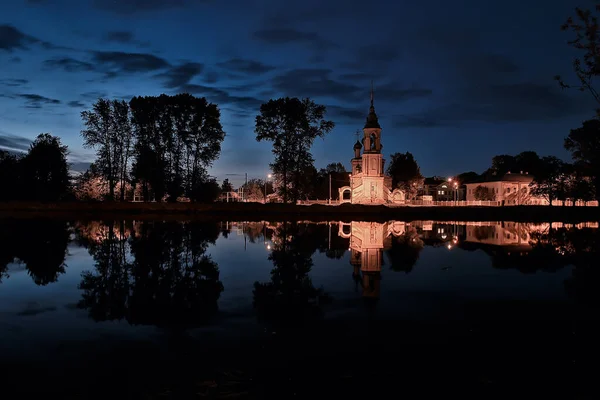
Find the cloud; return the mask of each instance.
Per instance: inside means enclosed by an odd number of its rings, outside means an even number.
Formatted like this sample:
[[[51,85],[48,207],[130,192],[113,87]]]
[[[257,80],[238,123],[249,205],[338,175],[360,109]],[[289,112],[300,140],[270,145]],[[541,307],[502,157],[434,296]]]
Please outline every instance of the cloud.
[[[15,50],[27,50],[30,45],[39,44],[47,48],[53,48],[54,46],[47,42],[42,41],[32,36],[25,34],[13,26],[5,24],[0,26],[0,51],[12,52]]]
[[[505,84],[492,84],[469,87],[460,92],[456,92],[456,98],[451,102],[431,107],[419,113],[393,116],[395,127],[411,126],[416,127],[458,126],[466,122],[477,121],[481,122],[494,123],[537,121],[548,121],[582,114],[582,110],[594,109],[588,106],[578,97],[573,97],[552,85],[541,84],[532,82]]]
[[[8,86],[13,87],[17,87],[25,85],[30,82],[29,81],[25,79],[0,79],[0,85]]]
[[[190,62],[180,65],[172,67],[165,72],[156,76],[160,79],[165,80],[165,88],[177,88],[182,86],[188,83],[196,76],[203,72],[204,66],[203,64]]]
[[[259,111],[258,110],[263,101],[257,98],[250,96],[239,96],[233,95],[223,90],[206,86],[194,84],[186,84],[181,87],[179,91],[206,97],[208,101],[215,103],[221,107],[225,105],[234,106],[243,109]]]
[[[103,38],[108,42],[118,43],[125,44],[130,44],[143,47],[148,47],[151,43],[137,40],[134,35],[131,31],[109,31]]]
[[[344,122],[354,123],[356,122],[365,120],[367,115],[366,111],[362,109],[345,107],[333,105],[326,106],[327,114],[328,118],[340,120]]]
[[[316,32],[304,32],[289,28],[274,28],[255,31],[253,35],[255,38],[265,43],[273,45],[294,44],[304,44],[309,45],[319,50],[329,49],[338,47],[336,44],[324,38]]]
[[[87,100],[91,100],[95,101],[100,98],[106,98],[108,95],[108,93],[103,91],[91,91],[89,92],[85,92],[80,95],[80,97],[85,99]]]
[[[46,105],[56,105],[61,104],[61,100],[50,98],[36,94],[17,94],[16,97],[24,99],[26,104],[25,108],[32,108],[39,109]]]
[[[8,134],[0,131],[0,149],[9,149],[23,151],[27,151],[29,148],[32,142],[31,140],[24,137],[17,136]]]
[[[371,62],[382,63],[386,63],[394,61],[401,57],[401,53],[397,44],[393,44],[375,44],[366,46],[362,46],[358,48],[357,54],[360,61],[358,62],[364,62],[365,58]]]
[[[260,75],[271,71],[276,68],[273,66],[267,65],[261,62],[253,60],[235,58],[223,62],[217,63],[218,67],[231,71],[251,75]]]
[[[117,1],[111,0],[93,0],[92,4],[97,8],[105,11],[120,14],[130,14],[154,11],[172,8],[179,8],[190,5],[200,3],[206,3],[211,0],[121,0]]]
[[[357,100],[361,89],[355,85],[348,83],[335,81],[331,77],[332,71],[328,69],[293,69],[273,78],[272,83],[273,88],[281,92],[287,96],[296,96],[300,97],[307,96],[320,96],[344,99],[351,101]]]
[[[96,63],[106,67],[115,69],[116,71],[108,72],[113,78],[117,72],[125,73],[148,72],[155,71],[170,67],[170,64],[164,59],[151,54],[137,53],[131,53],[112,51],[97,51],[93,53],[93,61]]]
[[[97,68],[92,64],[88,62],[78,60],[68,57],[61,58],[51,59],[44,61],[44,65],[49,68],[63,69],[68,72],[80,72],[93,71]]]
[[[68,106],[74,108],[85,108],[86,106],[86,104],[80,101],[74,100],[76,101],[71,101],[67,103]]]

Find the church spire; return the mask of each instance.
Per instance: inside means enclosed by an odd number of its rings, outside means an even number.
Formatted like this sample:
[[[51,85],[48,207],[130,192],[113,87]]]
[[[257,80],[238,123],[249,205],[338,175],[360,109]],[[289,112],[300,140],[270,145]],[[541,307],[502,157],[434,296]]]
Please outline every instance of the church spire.
[[[371,81],[371,88],[370,99],[371,103],[370,104],[370,108],[366,123],[364,127],[365,128],[380,128],[380,126],[378,122],[378,118],[375,112],[374,105],[374,96],[373,81]]]

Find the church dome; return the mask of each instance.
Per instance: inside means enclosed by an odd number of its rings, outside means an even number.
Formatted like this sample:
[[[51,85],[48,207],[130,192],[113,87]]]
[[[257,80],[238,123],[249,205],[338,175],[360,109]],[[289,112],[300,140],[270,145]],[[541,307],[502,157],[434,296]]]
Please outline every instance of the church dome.
[[[357,141],[354,146],[354,149],[360,149],[362,148],[362,144],[357,140]]]

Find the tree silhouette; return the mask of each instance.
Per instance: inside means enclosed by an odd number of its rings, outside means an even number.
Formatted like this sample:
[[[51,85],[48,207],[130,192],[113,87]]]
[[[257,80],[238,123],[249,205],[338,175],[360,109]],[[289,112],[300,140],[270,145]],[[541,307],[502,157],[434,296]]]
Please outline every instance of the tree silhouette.
[[[572,85],[565,83],[560,76],[556,76],[555,78],[563,88],[573,88],[590,93],[594,100],[600,104],[600,96],[594,86],[594,80],[598,75],[600,71],[600,66],[598,62],[600,53],[600,40],[598,20],[596,14],[600,9],[600,4],[596,1],[596,5],[593,10],[576,7],[576,16],[568,18],[561,28],[564,31],[570,31],[574,34],[574,38],[569,41],[569,45],[580,51],[583,56],[573,59],[573,67],[579,81],[579,85]],[[600,108],[596,113],[600,116]]]
[[[21,169],[20,156],[4,151],[0,149],[0,181],[2,185],[2,189],[0,192],[0,201],[9,201],[18,199],[22,197],[21,177],[22,173]]]
[[[541,159],[541,167],[539,172],[530,185],[530,192],[532,196],[537,196],[545,198],[549,203],[550,207],[554,200],[561,196],[562,188],[560,184],[560,179],[565,173],[565,163],[556,157],[552,156],[546,156]]]
[[[308,98],[301,100],[297,98],[286,97],[273,100],[261,105],[260,113],[256,118],[255,132],[257,141],[267,140],[273,143],[273,152],[275,159],[271,166],[274,173],[281,176],[282,183],[278,188],[284,204],[291,200],[295,203],[301,196],[301,182],[308,168],[313,167],[313,158],[310,152],[311,147],[315,138],[324,136],[333,129],[335,123],[324,119],[326,112],[326,107],[315,103]]]
[[[424,179],[421,174],[419,166],[410,151],[405,153],[395,153],[390,156],[390,164],[388,165],[387,172],[392,178],[392,188],[399,188],[406,193],[406,199],[413,199],[417,194],[418,188],[422,186]]]
[[[581,127],[576,129],[571,130],[569,135],[565,140],[564,146],[571,153],[580,174],[592,180],[590,190],[594,191],[596,199],[600,201],[600,120],[592,119],[593,120],[584,121]]]
[[[120,181],[120,198],[123,202],[125,195],[125,187],[129,174],[129,159],[132,151],[133,137],[129,107],[125,101],[111,100],[100,98],[94,104],[91,111],[84,111],[80,114],[86,128],[80,132],[84,140],[84,147],[95,148],[97,157],[95,163],[101,175],[108,183],[108,199],[115,200],[115,187]]]
[[[133,174],[134,181],[142,185],[142,191],[146,200],[151,199],[150,192],[151,187],[157,200],[162,200],[166,193],[169,201],[175,201],[183,194],[195,201],[203,201],[207,197],[202,192],[209,181],[206,170],[220,154],[222,142],[225,136],[220,120],[220,112],[217,105],[210,103],[204,98],[197,98],[189,94],[181,94],[169,96],[163,94],[157,97],[134,97],[130,103],[135,138]]]
[[[64,199],[69,194],[69,179],[67,159],[68,152],[67,147],[62,145],[59,138],[48,134],[40,134],[33,142],[27,154],[22,160],[23,181],[22,186],[23,192],[26,198],[30,200],[53,201]]]

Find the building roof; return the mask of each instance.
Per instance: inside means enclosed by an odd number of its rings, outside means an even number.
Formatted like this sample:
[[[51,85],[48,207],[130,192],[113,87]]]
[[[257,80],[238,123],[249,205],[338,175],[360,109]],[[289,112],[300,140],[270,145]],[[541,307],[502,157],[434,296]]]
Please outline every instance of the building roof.
[[[362,147],[362,143],[361,145],[360,141],[357,140],[357,141],[354,146],[354,149],[361,149]]]
[[[371,93],[371,102],[370,109],[364,128],[381,128],[378,122],[378,118],[375,112],[374,105],[374,95],[373,86],[372,84]]]

